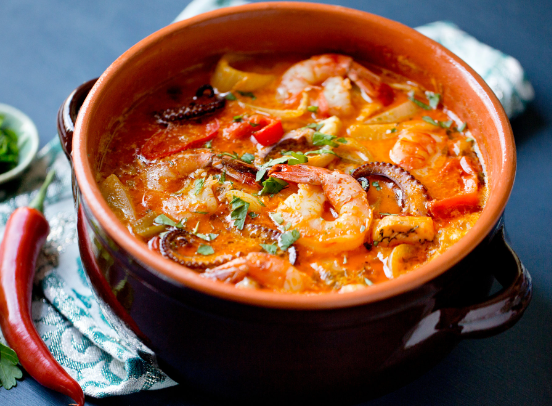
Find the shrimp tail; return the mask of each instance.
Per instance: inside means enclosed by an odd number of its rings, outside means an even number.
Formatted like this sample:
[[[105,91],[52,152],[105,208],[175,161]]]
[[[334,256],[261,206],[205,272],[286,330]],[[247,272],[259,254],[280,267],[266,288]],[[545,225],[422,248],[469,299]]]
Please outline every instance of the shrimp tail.
[[[318,186],[322,184],[322,180],[319,172],[320,168],[304,165],[292,165],[281,164],[273,166],[269,173],[269,176],[277,178],[286,181],[303,184],[318,185]]]

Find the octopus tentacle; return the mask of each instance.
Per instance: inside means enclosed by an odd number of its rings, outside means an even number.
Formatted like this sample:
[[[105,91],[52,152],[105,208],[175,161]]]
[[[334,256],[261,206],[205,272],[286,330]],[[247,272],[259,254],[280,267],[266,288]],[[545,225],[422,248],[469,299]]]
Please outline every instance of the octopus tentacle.
[[[426,206],[429,200],[429,196],[427,190],[424,185],[415,178],[407,171],[399,166],[385,162],[372,162],[361,166],[354,171],[351,175],[358,180],[365,179],[370,176],[382,176],[394,182],[402,190],[402,205],[405,211],[416,216],[428,216],[428,211]]]
[[[177,229],[166,232],[162,237],[159,246],[162,255],[182,265],[192,268],[206,269],[206,268],[218,266],[238,257],[239,253],[235,255],[231,254],[221,255],[212,257],[210,256],[186,256],[179,253],[173,248],[176,246],[184,246],[190,244],[197,244],[201,241],[192,234],[184,230]]]
[[[196,91],[196,95],[193,99],[193,101],[186,106],[181,107],[177,109],[167,109],[159,112],[155,112],[154,115],[158,123],[166,126],[171,122],[194,119],[213,114],[217,111],[225,107],[226,99],[220,95],[216,93],[211,85],[203,85]]]

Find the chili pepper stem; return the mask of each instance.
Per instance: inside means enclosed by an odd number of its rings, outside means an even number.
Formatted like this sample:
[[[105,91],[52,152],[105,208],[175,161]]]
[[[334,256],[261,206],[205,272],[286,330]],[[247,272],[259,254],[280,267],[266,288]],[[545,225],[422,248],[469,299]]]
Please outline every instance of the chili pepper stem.
[[[55,169],[48,172],[45,180],[36,196],[31,202],[28,207],[36,209],[42,213],[44,206],[44,202],[46,195],[48,187],[53,180],[55,173]]]

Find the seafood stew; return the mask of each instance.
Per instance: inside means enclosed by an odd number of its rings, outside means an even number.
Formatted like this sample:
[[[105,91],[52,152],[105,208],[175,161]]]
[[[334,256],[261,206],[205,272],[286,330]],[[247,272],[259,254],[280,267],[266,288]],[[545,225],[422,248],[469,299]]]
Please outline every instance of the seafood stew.
[[[242,288],[304,293],[347,292],[360,289],[394,278],[419,267],[447,249],[469,231],[478,218],[487,198],[484,164],[465,123],[443,105],[438,86],[430,90],[389,71],[358,62],[345,55],[327,54],[303,58],[288,56],[273,58],[225,54],[213,69],[191,69],[140,99],[105,137],[106,148],[96,178],[107,203],[132,234],[146,242],[151,250],[198,272],[200,276]]]

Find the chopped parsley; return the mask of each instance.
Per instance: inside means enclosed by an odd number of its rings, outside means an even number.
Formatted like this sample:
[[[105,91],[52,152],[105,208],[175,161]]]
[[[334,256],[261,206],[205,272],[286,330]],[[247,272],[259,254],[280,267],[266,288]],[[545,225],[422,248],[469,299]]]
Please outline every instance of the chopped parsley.
[[[236,115],[238,116],[234,116],[233,119],[234,122],[238,122],[238,123],[242,121],[243,117],[240,115]]]
[[[315,129],[313,130],[318,131],[322,128],[324,124],[322,123],[311,123],[302,128],[307,129]]]
[[[318,111],[318,106],[308,106],[307,109],[310,113],[311,112],[317,113]]]
[[[408,95],[409,100],[413,102],[420,107],[426,110],[431,110],[432,108],[424,103],[418,100],[414,97],[414,93],[412,90]]]
[[[256,181],[259,182],[264,176],[270,167],[275,166],[273,165],[282,164],[293,158],[290,156],[284,156],[279,158],[273,159],[260,166],[258,171],[256,175]]]
[[[227,99],[225,100],[234,101],[238,99],[236,97],[232,92],[228,92],[225,97]]]
[[[368,190],[369,188],[369,182],[364,178],[360,178],[361,187],[365,190]]]
[[[434,119],[428,116],[423,116],[422,118],[424,121],[429,123],[435,126],[439,126],[439,122],[434,120]]]
[[[21,379],[23,375],[21,370],[18,366],[19,361],[16,353],[10,348],[0,343],[0,386],[2,386],[8,390],[17,385],[16,379]]]
[[[277,252],[278,246],[275,244],[260,244],[263,249],[270,254],[275,255]]]
[[[187,219],[185,219],[181,220],[178,224],[167,216],[163,214],[161,214],[154,219],[154,223],[158,225],[165,225],[174,227],[181,228],[183,224],[184,221],[184,224]]]
[[[293,165],[305,163],[309,162],[307,156],[303,153],[301,152],[287,151],[283,153],[286,155],[293,157],[289,159],[287,163],[290,165]]]
[[[275,213],[269,213],[269,217],[275,222],[279,225],[283,224],[283,219],[281,213],[277,212],[273,212]]]
[[[210,149],[212,148],[212,140],[209,141],[204,144],[204,147]]]
[[[249,121],[248,124],[252,127],[256,127],[260,125],[258,123],[254,123]]]
[[[314,155],[331,154],[339,157],[333,150],[329,149],[321,149],[319,150],[309,151],[304,154],[304,155],[308,156],[309,155]]]
[[[241,159],[242,161],[247,163],[250,164],[254,161],[255,157],[253,154],[249,153],[246,153],[242,155]]]
[[[382,189],[380,185],[379,186],[379,182],[375,181],[373,183],[372,181],[372,186],[374,186],[378,192],[379,191]]]
[[[284,181],[277,178],[271,177],[268,178],[268,179],[262,182],[263,188],[259,193],[259,195],[275,194],[279,192],[285,188],[288,184],[288,183]]]
[[[453,122],[452,120],[447,120],[449,121],[440,121],[439,124],[442,128],[450,128],[450,126],[451,126]]]
[[[429,106],[433,109],[437,109],[438,105],[439,105],[441,96],[440,94],[428,91],[425,92],[427,98],[429,102]]]
[[[203,188],[205,180],[205,178],[199,178],[201,179],[196,179],[194,183],[194,187],[193,192],[197,197]]]
[[[246,218],[250,203],[246,202],[240,198],[234,196],[231,202],[230,202],[232,210],[231,213],[231,219],[234,220],[234,225],[237,229],[242,230],[244,226]]]
[[[210,213],[202,211],[201,211],[195,211],[192,213],[206,215]]]
[[[338,138],[334,136],[329,134],[326,134],[316,131],[313,135],[312,141],[314,146],[321,146],[326,145],[334,147],[335,147],[339,146],[338,145],[334,140],[334,139]]]
[[[468,123],[464,122],[457,128],[458,132],[462,132],[466,129],[467,125],[467,124]]]
[[[301,235],[300,235],[299,231],[295,230],[291,230],[293,231],[287,231],[282,234],[281,235],[278,240],[278,244],[281,249],[285,251],[286,250],[299,239]]]
[[[251,218],[255,218],[259,216],[257,213],[253,212],[249,212],[248,214]]]
[[[212,234],[214,233],[206,234],[199,233],[195,232],[194,235],[204,240],[208,241],[212,241],[220,234]]]
[[[251,98],[253,100],[257,99],[256,98],[256,96],[251,92],[238,91],[238,93],[242,96]]]
[[[214,254],[215,251],[214,250],[210,245],[200,244],[197,250],[197,254],[204,255],[210,255]]]
[[[240,158],[236,152],[228,153],[230,152],[222,152],[217,155],[218,157],[227,156],[231,157],[233,159],[240,159]]]

